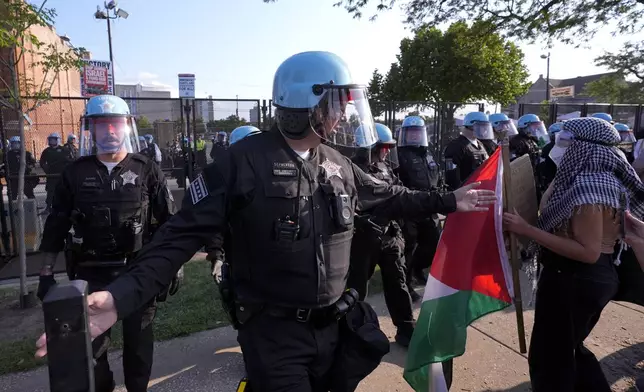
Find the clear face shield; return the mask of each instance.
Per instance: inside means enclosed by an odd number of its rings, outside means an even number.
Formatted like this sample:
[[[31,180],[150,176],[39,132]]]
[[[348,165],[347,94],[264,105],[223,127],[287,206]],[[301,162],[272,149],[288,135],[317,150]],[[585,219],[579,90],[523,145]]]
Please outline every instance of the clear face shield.
[[[518,135],[518,132],[515,125],[510,119],[509,121],[505,121],[501,122],[494,128],[494,132],[496,137],[498,141],[504,141]]]
[[[59,139],[56,137],[49,137],[48,140],[48,145],[51,147],[57,147],[59,144]]]
[[[538,140],[538,144],[541,148],[548,144],[550,139],[547,131],[545,126],[543,122],[537,123],[531,123],[526,127],[526,131],[529,135],[534,137]]]
[[[480,140],[494,140],[494,134],[492,126],[489,122],[476,122],[469,128],[471,128],[475,137]]]
[[[83,129],[81,133],[80,150],[80,156],[107,154],[115,154],[120,152],[135,153],[140,151],[139,147],[137,130],[135,120],[130,116],[101,116],[99,117],[89,117],[83,118]]]
[[[424,147],[428,147],[428,143],[426,127],[422,126],[412,126],[408,127],[401,128],[400,135],[400,139],[397,144],[401,147],[410,146]]]
[[[549,154],[549,156],[558,167],[567,149],[572,143],[574,139],[574,135],[567,131],[561,131],[555,134],[555,143]]]
[[[322,90],[322,97],[318,103],[309,110],[309,123],[314,132],[321,138],[326,141],[339,146],[365,148],[374,145],[378,140],[375,124],[372,117],[368,101],[363,87],[350,85],[345,86],[323,85],[316,85],[314,89]]]
[[[386,163],[393,171],[399,167],[399,163],[396,145],[394,144],[379,144],[374,147],[374,152],[372,156],[372,161],[382,162]]]

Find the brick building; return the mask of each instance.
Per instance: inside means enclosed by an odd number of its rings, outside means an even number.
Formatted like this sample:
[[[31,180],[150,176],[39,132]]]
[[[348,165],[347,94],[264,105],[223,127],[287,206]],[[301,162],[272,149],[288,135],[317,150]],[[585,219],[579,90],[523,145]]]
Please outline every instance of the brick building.
[[[85,100],[80,98],[80,75],[79,70],[74,69],[62,72],[57,75],[50,74],[45,75],[42,68],[37,64],[41,60],[37,54],[26,51],[17,66],[16,71],[20,86],[24,86],[25,82],[33,83],[39,86],[44,82],[45,87],[51,85],[51,95],[55,99],[42,105],[29,114],[31,124],[25,123],[25,146],[38,158],[43,149],[47,146],[47,136],[53,132],[59,132],[64,141],[71,132],[79,136],[80,121],[85,105]],[[28,31],[37,37],[43,44],[43,48],[51,44],[55,45],[59,50],[71,50],[71,45],[68,38],[59,36],[53,26],[32,26]],[[18,114],[7,109],[2,110],[3,125],[6,139],[19,134],[18,123]],[[12,76],[10,70],[0,62],[0,78],[11,85]],[[9,63],[10,49],[0,49],[0,56]],[[29,91],[20,91],[21,96],[28,95]],[[0,93],[6,94],[6,90],[0,89]]]

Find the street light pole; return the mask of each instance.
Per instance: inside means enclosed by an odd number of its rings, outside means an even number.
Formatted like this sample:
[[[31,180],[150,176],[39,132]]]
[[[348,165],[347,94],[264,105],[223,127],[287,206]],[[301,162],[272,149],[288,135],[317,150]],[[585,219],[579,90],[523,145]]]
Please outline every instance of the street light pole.
[[[550,98],[550,85],[549,81],[550,67],[550,53],[549,51],[547,55],[541,55],[542,60],[543,59],[547,59],[547,66],[546,85],[546,100],[549,104]]]
[[[111,34],[111,24],[109,14],[108,15],[107,19],[106,17],[107,25],[108,36],[109,54],[109,59],[111,64],[113,84],[115,84],[115,67],[113,59],[112,39]]]
[[[107,23],[108,38],[109,52],[109,56],[112,69],[112,83],[115,84],[115,65],[113,59],[112,39],[111,34],[111,20],[120,18],[127,19],[129,15],[124,9],[118,8],[117,0],[110,0],[108,3],[107,0],[104,4],[104,10],[100,10],[100,6],[97,6],[97,10],[94,14],[95,19],[106,19]],[[110,16],[110,11],[113,11],[114,16]]]

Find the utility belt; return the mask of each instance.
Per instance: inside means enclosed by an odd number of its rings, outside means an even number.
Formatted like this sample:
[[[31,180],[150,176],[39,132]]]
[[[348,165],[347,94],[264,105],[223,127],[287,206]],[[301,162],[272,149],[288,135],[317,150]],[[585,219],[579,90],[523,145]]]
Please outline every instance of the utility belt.
[[[369,215],[363,215],[361,216],[356,216],[355,219],[356,224],[355,226],[357,231],[373,233],[377,236],[381,237],[387,234],[389,230],[392,226],[390,220],[382,224],[384,222],[376,222],[376,220],[373,216]]]
[[[272,317],[293,320],[305,324],[311,324],[318,328],[322,328],[337,322],[347,315],[353,308],[360,298],[357,291],[353,289],[347,289],[342,295],[339,300],[332,305],[322,308],[293,308],[280,306],[269,304],[248,304],[236,303],[236,316],[239,323],[242,326],[247,323],[255,316],[261,313]]]

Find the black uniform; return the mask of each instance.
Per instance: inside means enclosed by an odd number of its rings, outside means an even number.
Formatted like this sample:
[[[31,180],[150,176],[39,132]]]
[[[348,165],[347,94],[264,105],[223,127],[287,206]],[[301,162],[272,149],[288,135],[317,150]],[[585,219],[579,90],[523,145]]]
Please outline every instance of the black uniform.
[[[52,200],[56,186],[60,179],[60,175],[64,169],[70,162],[67,149],[62,146],[58,145],[54,147],[48,146],[41,154],[40,160],[39,162],[41,167],[47,176],[46,183],[46,193],[47,191],[46,202],[47,208],[51,207]]]
[[[538,168],[541,158],[541,152],[538,143],[538,139],[532,136],[530,136],[522,132],[510,139],[509,146],[510,151],[514,158],[515,159],[527,154],[529,155],[533,169],[533,172],[536,186],[537,200],[540,201],[542,193],[545,189],[543,186],[543,181],[540,177]]]
[[[428,267],[433,258],[440,235],[438,217],[435,215],[425,219],[406,220],[403,227],[405,241],[406,243],[405,256],[407,264],[407,283],[412,291],[412,275],[420,281],[424,281],[423,269]],[[439,167],[428,150],[423,147],[400,147],[397,152],[400,165],[398,170],[402,183],[411,189],[427,191],[436,190],[439,185]]]
[[[214,141],[212,147],[210,151],[210,156],[213,161],[215,160],[217,155],[219,151],[228,149],[227,148],[227,146],[225,142],[220,142]]]
[[[541,160],[538,166],[538,171],[541,184],[542,191],[546,191],[545,190],[553,180],[556,174],[557,167],[553,160],[551,159],[549,155],[551,151],[555,144],[555,142],[553,141],[543,147],[541,154]]]
[[[79,157],[79,153],[78,149],[74,143],[68,142],[63,146],[67,149],[66,150],[67,156],[69,161],[73,161],[77,159]]]
[[[158,222],[163,223],[175,213],[175,205],[160,168],[144,156],[137,154],[129,154],[111,172],[94,156],[81,157],[63,171],[61,181],[54,195],[52,210],[46,221],[40,248],[42,252],[58,253],[62,251],[67,237],[68,242],[66,251],[70,253],[70,264],[67,269],[71,277],[88,281],[90,291],[100,291],[127,269],[126,265],[141,247],[152,215]],[[146,391],[150,376],[153,354],[153,336],[151,323],[156,310],[154,297],[157,293],[153,294],[137,307],[123,321],[123,334],[124,344],[123,359],[125,382],[128,392]],[[96,392],[113,391],[114,383],[107,359],[107,350],[110,340],[110,330],[93,341],[94,352],[96,360],[95,371]],[[73,222],[75,235],[67,235]]]
[[[213,234],[231,229],[231,246],[234,257],[233,277],[239,304],[237,314],[241,324],[238,338],[246,361],[249,378],[254,390],[271,391],[325,389],[329,380],[326,376],[334,362],[339,339],[339,324],[328,320],[328,310],[344,293],[348,271],[354,212],[371,210],[377,206],[390,216],[414,216],[436,212],[449,213],[457,209],[454,194],[442,195],[410,191],[402,187],[391,187],[368,176],[338,152],[325,145],[317,146],[305,162],[293,152],[279,132],[267,132],[242,140],[231,147],[225,159],[219,159],[207,167],[186,193],[182,210],[158,231],[151,245],[144,248],[128,273],[107,287],[113,296],[120,317],[127,316],[153,297]]]
[[[395,220],[391,220],[378,214],[378,207],[370,211],[363,212],[356,218],[354,235],[351,248],[350,271],[348,282],[348,286],[357,290],[362,301],[366,298],[368,282],[375,272],[376,265],[380,266],[382,277],[385,300],[394,325],[398,328],[398,333],[402,339],[403,345],[407,345],[413,332],[414,320],[410,295],[407,287],[404,260],[405,243],[400,226]],[[366,159],[354,158],[354,163],[366,173],[388,185],[402,185],[387,165],[383,162],[370,164]]]
[[[446,184],[453,190],[459,188],[467,179],[488,157],[488,155],[483,145],[477,140],[473,142],[461,134],[459,137],[451,141],[447,146],[445,152],[445,159],[455,165],[456,169],[448,169],[446,172]]]
[[[486,139],[486,140],[481,139],[479,141],[483,146],[488,155],[489,156],[493,155],[496,150],[498,146],[496,142],[493,140]]]
[[[20,150],[11,149],[7,153],[8,174],[10,187],[11,199],[16,200],[18,196],[18,177],[20,162]],[[29,151],[26,151],[26,161],[24,187],[24,195],[29,199],[35,199],[34,190],[39,182],[39,177],[27,177],[32,174],[36,164],[36,161],[33,156]]]

